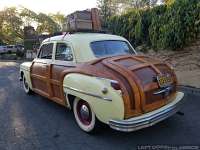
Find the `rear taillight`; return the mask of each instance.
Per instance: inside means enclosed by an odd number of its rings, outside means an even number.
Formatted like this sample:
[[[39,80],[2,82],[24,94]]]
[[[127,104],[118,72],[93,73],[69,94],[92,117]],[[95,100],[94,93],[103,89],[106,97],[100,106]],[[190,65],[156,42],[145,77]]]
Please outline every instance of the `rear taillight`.
[[[114,80],[111,80],[111,86],[116,90],[121,90],[121,88],[118,82]]]

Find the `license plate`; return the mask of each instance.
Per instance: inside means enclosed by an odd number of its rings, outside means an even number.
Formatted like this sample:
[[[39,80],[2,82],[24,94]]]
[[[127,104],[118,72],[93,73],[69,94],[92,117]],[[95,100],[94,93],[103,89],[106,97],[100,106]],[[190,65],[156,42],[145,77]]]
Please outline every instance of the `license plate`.
[[[158,83],[160,87],[165,87],[171,85],[173,82],[172,77],[169,75],[158,75],[157,78]]]

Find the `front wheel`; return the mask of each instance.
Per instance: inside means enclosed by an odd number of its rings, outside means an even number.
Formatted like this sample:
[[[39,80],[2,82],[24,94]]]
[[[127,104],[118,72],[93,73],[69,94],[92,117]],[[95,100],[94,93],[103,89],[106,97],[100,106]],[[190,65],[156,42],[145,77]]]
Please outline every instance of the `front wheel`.
[[[25,93],[30,94],[31,92],[31,90],[26,79],[24,75],[23,76],[23,86]]]
[[[80,128],[84,131],[88,133],[91,133],[95,131],[97,127],[97,123],[98,121],[95,116],[95,114],[88,103],[85,101],[81,99],[77,98],[76,97],[73,103],[73,110],[76,121]]]

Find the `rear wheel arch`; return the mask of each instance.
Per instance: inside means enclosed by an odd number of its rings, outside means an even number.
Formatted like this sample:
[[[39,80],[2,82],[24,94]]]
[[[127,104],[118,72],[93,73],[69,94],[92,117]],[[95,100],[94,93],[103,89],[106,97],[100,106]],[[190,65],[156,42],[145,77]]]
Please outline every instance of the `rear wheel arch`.
[[[93,110],[92,105],[93,104],[89,104],[91,103],[87,100],[81,97],[75,95],[69,94],[67,94],[68,104],[69,104],[71,109],[73,110],[73,104],[75,99],[78,99],[86,101],[90,106]]]
[[[70,94],[67,94],[68,104],[69,104],[69,108],[73,111],[73,104],[76,98],[77,99],[82,100],[87,102],[90,106],[93,111],[94,111],[96,117],[100,122],[100,119],[99,119],[97,114],[95,112],[91,103],[87,100],[79,96],[74,95]]]
[[[71,94],[67,94],[66,98],[67,96],[67,102],[69,106],[69,108],[73,110],[73,103],[76,97],[77,96],[75,96]]]

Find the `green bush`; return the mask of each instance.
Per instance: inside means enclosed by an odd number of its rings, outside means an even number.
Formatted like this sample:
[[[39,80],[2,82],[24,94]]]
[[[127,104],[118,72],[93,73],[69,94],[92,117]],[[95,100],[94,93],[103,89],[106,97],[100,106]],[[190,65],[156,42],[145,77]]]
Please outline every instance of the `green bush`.
[[[132,10],[128,12],[127,13],[120,16],[114,16],[110,18],[108,24],[108,28],[115,34],[122,36],[126,38],[134,45],[136,45],[137,44],[135,38],[136,40],[135,33],[135,27],[137,24],[139,17],[140,19],[140,15],[139,11],[135,10]]]
[[[123,36],[129,40],[134,46],[138,46],[144,44],[151,47],[155,49],[177,49],[182,47],[186,45],[190,42],[197,38],[200,32],[200,2],[196,0],[176,0],[169,5],[162,5],[155,7],[151,9],[142,10],[138,10],[134,9],[126,13],[119,16],[115,16],[111,17],[107,23],[109,29],[115,34]]]

